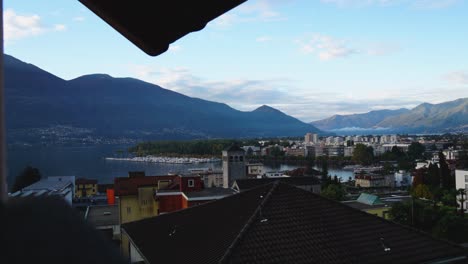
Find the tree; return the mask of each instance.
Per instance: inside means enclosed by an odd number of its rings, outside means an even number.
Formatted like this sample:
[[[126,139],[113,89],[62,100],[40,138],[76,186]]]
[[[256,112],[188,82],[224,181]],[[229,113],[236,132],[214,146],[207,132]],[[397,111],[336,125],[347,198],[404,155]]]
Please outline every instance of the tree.
[[[418,142],[413,142],[408,148],[408,155],[412,161],[413,160],[424,158],[423,157],[423,155],[425,151],[425,146]]]
[[[389,211],[390,218],[394,221],[401,224],[407,225],[411,225],[411,204],[408,202],[396,202],[398,203],[394,203]]]
[[[457,200],[460,204],[460,213],[463,217],[464,213],[464,206],[466,199],[466,190],[464,189],[458,189],[457,192],[457,194],[459,198]]]
[[[416,186],[413,191],[413,196],[414,196],[418,198],[432,199],[433,197],[432,193],[430,191],[427,185],[423,184],[420,184]]]
[[[432,163],[430,163],[428,169],[428,173],[427,173],[429,181],[428,182],[429,185],[434,188],[439,188],[441,185],[441,181],[440,177],[439,170],[438,166]]]
[[[455,188],[454,180],[451,179],[450,170],[446,161],[445,156],[442,152],[439,152],[439,167],[441,180],[442,186],[445,189]]]
[[[356,145],[353,152],[352,160],[357,163],[365,165],[368,165],[372,163],[374,158],[373,149],[372,147],[368,147],[362,144],[356,144]]]
[[[322,189],[324,189],[328,184],[328,161],[326,160],[324,160],[322,164],[321,179]]]
[[[343,200],[343,199],[345,195],[345,191],[341,184],[329,184],[321,193],[322,196],[330,199],[338,201]]]
[[[14,193],[15,192],[19,191],[24,188],[40,180],[41,179],[41,175],[38,169],[30,166],[27,166],[16,178],[11,191]]]

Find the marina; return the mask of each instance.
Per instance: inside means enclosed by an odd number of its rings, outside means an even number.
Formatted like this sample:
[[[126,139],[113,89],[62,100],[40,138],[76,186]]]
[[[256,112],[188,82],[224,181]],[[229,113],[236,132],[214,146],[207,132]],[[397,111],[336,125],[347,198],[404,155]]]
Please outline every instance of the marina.
[[[181,157],[170,157],[150,156],[146,156],[144,157],[121,158],[107,157],[104,159],[109,160],[125,161],[136,162],[144,162],[157,163],[180,164],[189,164],[206,163],[210,163],[219,162],[222,160],[218,158],[203,158]]]

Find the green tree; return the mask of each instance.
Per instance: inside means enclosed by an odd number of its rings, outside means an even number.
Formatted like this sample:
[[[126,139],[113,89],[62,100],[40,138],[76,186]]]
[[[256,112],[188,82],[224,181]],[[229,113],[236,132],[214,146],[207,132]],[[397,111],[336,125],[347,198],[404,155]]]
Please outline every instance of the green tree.
[[[416,186],[413,191],[413,196],[414,196],[418,198],[432,199],[433,197],[432,193],[430,191],[427,185],[423,184],[420,184]]]
[[[363,144],[356,144],[356,145],[353,152],[352,160],[357,163],[360,164],[364,165],[368,165],[372,163],[374,158],[373,149],[372,147],[368,147]]]
[[[276,158],[281,157],[279,156],[284,156],[284,152],[282,151],[281,150],[279,147],[275,146],[270,149],[270,156],[272,156]]]
[[[428,169],[428,173],[427,173],[429,180],[429,185],[434,188],[439,188],[441,185],[441,181],[440,177],[439,170],[438,166],[436,164],[430,163]]]
[[[324,197],[334,200],[339,201],[343,200],[343,199],[345,195],[345,191],[342,185],[340,184],[329,184],[325,189],[321,191],[321,195]]]
[[[321,173],[321,179],[322,189],[326,188],[328,184],[328,161],[326,159],[322,162]]]
[[[464,215],[464,211],[465,209],[464,207],[466,199],[466,190],[464,189],[458,189],[457,192],[458,197],[457,200],[460,204],[460,214],[463,215]]]
[[[418,142],[413,142],[408,148],[408,155],[411,160],[414,160],[423,158],[423,155],[425,151],[425,146]]]
[[[445,156],[442,152],[439,152],[439,168],[442,186],[445,189],[455,188],[455,185],[454,180],[450,173],[450,170],[446,161]]]
[[[14,192],[18,191],[40,180],[41,179],[41,175],[39,170],[30,166],[27,166],[16,178],[11,191]]]
[[[390,218],[394,221],[401,224],[406,225],[411,225],[411,204],[408,202],[396,202],[398,203],[394,203],[389,211]]]

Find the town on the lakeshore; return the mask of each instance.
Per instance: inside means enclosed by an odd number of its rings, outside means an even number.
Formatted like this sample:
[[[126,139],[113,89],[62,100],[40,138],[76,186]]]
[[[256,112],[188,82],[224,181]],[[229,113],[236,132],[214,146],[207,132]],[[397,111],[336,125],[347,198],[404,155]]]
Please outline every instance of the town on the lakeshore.
[[[51,176],[21,187],[9,194],[11,199],[22,197],[61,197],[81,214],[82,219],[92,225],[117,245],[124,257],[131,263],[205,263],[206,258],[218,262],[240,263],[253,262],[300,262],[305,259],[316,258],[326,263],[344,260],[351,263],[362,256],[373,256],[359,262],[406,263],[463,263],[468,260],[468,219],[464,214],[468,209],[466,194],[468,187],[468,146],[465,135],[431,136],[386,135],[376,136],[337,136],[321,137],[317,134],[307,133],[302,140],[260,140],[254,145],[232,145],[221,152],[221,159],[205,158],[136,157],[122,160],[145,162],[177,163],[222,162],[222,169],[204,168],[192,168],[183,173],[170,173],[166,175],[148,175],[143,171],[130,171],[127,176],[117,175],[112,184],[99,184],[97,179],[77,178],[73,176]],[[285,171],[267,171],[263,163],[278,161],[297,161],[297,169]],[[351,171],[353,176],[342,178],[327,172],[334,167]],[[203,244],[195,245],[200,237],[204,237]],[[326,255],[328,249],[341,253]],[[422,235],[421,230],[433,236]],[[254,247],[255,251],[248,251],[248,247]],[[187,254],[177,254],[181,249]],[[329,245],[322,249],[323,242]]]

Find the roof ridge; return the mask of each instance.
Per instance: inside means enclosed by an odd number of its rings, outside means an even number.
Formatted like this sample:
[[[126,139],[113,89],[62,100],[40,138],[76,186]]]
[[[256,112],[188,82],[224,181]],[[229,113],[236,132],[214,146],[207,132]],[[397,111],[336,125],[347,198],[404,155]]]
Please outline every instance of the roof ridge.
[[[273,183],[269,183],[273,185],[272,186],[266,195],[260,203],[239,233],[228,248],[227,250],[220,260],[219,263],[225,263],[227,259],[231,254],[233,250],[237,245],[244,235],[249,227],[251,226],[254,221],[254,220],[261,211],[265,204],[269,199],[271,196],[273,192],[280,183],[280,181],[276,181]]]

